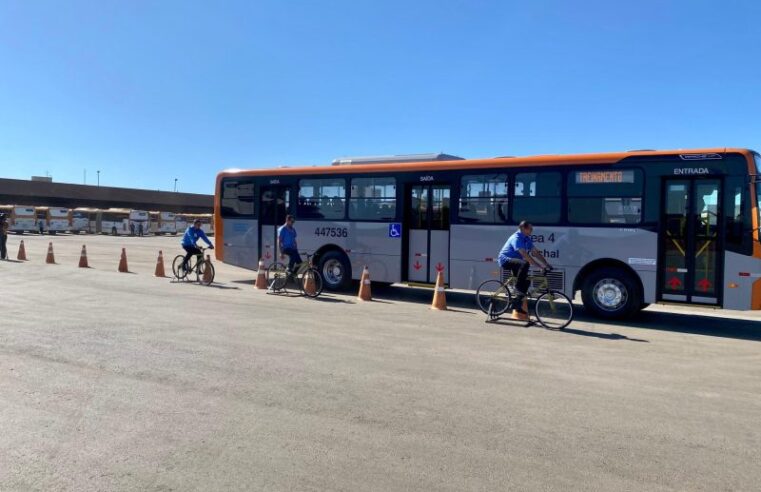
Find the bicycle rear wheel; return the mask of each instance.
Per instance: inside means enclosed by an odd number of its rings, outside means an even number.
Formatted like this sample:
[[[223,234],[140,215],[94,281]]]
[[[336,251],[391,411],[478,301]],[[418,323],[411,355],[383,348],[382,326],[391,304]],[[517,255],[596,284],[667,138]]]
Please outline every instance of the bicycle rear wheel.
[[[280,262],[274,262],[267,268],[266,273],[267,284],[271,290],[278,291],[284,289],[287,283],[287,277],[286,266]]]
[[[549,291],[540,295],[536,300],[534,307],[535,314],[537,319],[541,325],[548,329],[555,330],[561,330],[568,326],[573,319],[574,311],[573,305],[570,299],[565,295],[557,291]]]
[[[501,282],[495,279],[491,279],[483,282],[479,287],[476,294],[476,302],[480,309],[486,314],[493,316],[497,316],[505,313],[508,309],[511,303],[511,294],[505,285]]]
[[[299,284],[303,293],[306,297],[315,298],[319,296],[323,289],[323,281],[321,276],[317,269],[313,268],[307,268],[304,272],[299,280]]]
[[[215,269],[213,265],[210,261],[206,260],[201,260],[198,264],[196,270],[197,282],[204,285],[210,285],[213,283],[215,274]]]

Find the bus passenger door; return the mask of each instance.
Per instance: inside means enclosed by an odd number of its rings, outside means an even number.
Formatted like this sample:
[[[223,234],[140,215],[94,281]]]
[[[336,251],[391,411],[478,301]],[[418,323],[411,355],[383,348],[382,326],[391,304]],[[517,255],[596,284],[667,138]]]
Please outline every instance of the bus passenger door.
[[[407,279],[412,282],[435,283],[438,271],[444,271],[445,278],[448,283],[450,211],[450,187],[446,185],[417,185],[409,187],[407,195],[407,212],[405,218],[408,232]]]
[[[719,233],[722,229],[722,212],[721,181],[717,179],[669,179],[664,182],[662,215],[660,232],[659,285],[660,299],[666,301],[719,305],[721,300],[723,243]]]
[[[266,186],[261,188],[260,199],[260,227],[259,236],[260,248],[259,246],[260,255],[266,267],[272,263],[279,260],[279,254],[277,236],[277,228],[284,224],[286,215],[292,213],[292,195],[291,188],[287,186]]]

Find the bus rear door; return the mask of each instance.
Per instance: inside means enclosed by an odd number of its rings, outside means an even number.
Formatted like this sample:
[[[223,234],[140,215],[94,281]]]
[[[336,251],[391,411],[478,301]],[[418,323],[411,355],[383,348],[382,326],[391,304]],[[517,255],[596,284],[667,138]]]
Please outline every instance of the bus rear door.
[[[293,213],[293,194],[291,186],[273,185],[271,186],[262,186],[260,196],[260,218],[259,245],[260,257],[263,259],[265,266],[269,266],[272,262],[278,261],[279,253],[277,237],[277,228],[284,224],[286,215]]]
[[[662,198],[662,214],[659,235],[659,298],[664,301],[719,305],[722,297],[722,277],[723,240],[719,233],[722,229],[722,212],[721,183],[720,179],[688,178],[664,179]]]
[[[439,270],[444,272],[445,282],[449,282],[449,273],[450,197],[450,186],[446,184],[426,184],[412,186],[407,189],[405,223],[407,232],[407,280],[413,282],[434,283]]]

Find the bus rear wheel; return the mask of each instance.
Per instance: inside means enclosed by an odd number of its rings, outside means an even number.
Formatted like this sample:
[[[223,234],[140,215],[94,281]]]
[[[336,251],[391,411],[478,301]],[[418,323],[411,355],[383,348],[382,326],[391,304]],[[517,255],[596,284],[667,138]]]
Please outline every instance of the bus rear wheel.
[[[348,288],[352,278],[351,265],[346,255],[338,251],[333,250],[320,255],[319,265],[318,269],[321,275],[325,288],[332,291],[336,291]]]
[[[597,270],[588,275],[584,281],[582,289],[582,299],[585,309],[598,317],[610,319],[624,318],[632,315],[642,308],[642,298],[638,284],[630,273],[620,268],[609,267]]]

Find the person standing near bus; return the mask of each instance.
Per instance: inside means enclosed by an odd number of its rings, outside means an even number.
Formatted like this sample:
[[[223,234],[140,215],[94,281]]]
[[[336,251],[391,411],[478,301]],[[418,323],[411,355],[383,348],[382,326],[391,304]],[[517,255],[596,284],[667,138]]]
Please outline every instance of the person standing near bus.
[[[297,240],[296,242],[297,233],[293,225],[296,221],[292,215],[286,215],[286,219],[284,224],[278,228],[278,241],[281,254],[279,258],[284,259],[285,255],[289,255],[288,271],[293,272],[294,270],[294,266],[301,263],[302,261],[297,248]]]
[[[531,237],[533,230],[532,224],[524,220],[519,223],[518,230],[509,237],[499,253],[498,260],[501,268],[511,271],[512,275],[517,277],[516,286],[516,294],[511,303],[511,308],[523,314],[527,314],[522,308],[522,300],[527,294],[530,284],[528,280],[529,269],[531,265],[541,268],[552,269],[548,262],[538,250],[534,248]]]
[[[203,251],[198,247],[197,242],[202,239],[209,247],[210,250],[215,248],[201,228],[201,220],[196,220],[191,226],[187,227],[180,244],[186,252],[183,263],[182,268],[187,271],[187,266],[190,258],[196,255],[202,255]]]
[[[7,220],[5,215],[0,215],[0,259],[5,260],[7,259],[7,238],[9,227]]]

